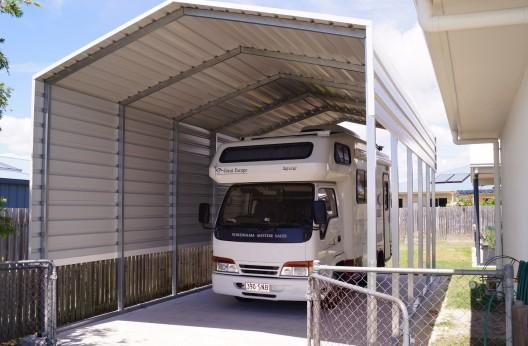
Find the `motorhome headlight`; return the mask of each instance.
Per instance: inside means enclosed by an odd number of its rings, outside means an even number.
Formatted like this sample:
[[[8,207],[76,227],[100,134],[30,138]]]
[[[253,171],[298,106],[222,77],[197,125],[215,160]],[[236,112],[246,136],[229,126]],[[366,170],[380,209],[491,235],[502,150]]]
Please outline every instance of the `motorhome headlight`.
[[[223,272],[234,273],[238,273],[238,269],[236,264],[235,263],[233,259],[228,258],[213,256],[213,269],[214,271]]]
[[[313,261],[292,261],[290,262],[286,262],[283,266],[281,272],[281,276],[303,277],[307,277],[311,274],[313,266]]]

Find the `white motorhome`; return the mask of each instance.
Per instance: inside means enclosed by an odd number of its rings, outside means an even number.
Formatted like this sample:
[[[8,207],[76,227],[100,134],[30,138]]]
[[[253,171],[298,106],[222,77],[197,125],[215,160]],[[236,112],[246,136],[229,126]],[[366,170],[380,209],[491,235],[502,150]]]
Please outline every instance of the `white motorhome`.
[[[307,278],[311,271],[313,260],[320,260],[324,265],[366,265],[367,243],[366,173],[366,143],[354,133],[339,126],[326,127],[308,128],[299,133],[286,136],[249,138],[242,141],[226,144],[219,148],[211,163],[209,170],[210,177],[217,183],[230,185],[214,223],[213,248],[214,269],[212,278],[213,290],[217,293],[243,298],[253,298],[275,300],[305,300]],[[377,168],[377,242],[378,266],[382,266],[391,256],[389,220],[389,176],[390,162],[387,156],[378,151]],[[200,205],[200,222],[206,224],[209,220],[209,205]]]

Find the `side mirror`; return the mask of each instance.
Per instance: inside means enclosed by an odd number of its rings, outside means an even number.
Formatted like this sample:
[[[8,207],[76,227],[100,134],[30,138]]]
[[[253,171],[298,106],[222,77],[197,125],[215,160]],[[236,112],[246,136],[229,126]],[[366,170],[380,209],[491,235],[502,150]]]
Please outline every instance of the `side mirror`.
[[[199,206],[199,213],[198,218],[200,223],[205,226],[205,225],[209,224],[210,220],[210,205],[207,203],[200,203]]]
[[[325,225],[327,222],[327,216],[326,203],[322,200],[317,200],[313,202],[313,212],[314,220],[315,224],[321,225]]]

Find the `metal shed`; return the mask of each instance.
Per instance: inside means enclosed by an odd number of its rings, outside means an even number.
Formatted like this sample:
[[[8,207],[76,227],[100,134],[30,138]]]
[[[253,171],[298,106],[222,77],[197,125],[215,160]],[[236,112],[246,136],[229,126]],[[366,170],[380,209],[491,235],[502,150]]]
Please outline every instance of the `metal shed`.
[[[210,242],[211,234],[197,223],[197,207],[200,202],[220,203],[224,187],[214,186],[208,175],[209,159],[220,143],[249,136],[296,131],[307,125],[330,124],[348,121],[368,123],[368,158],[370,173],[375,171],[375,124],[393,133],[393,143],[401,142],[426,165],[428,176],[434,176],[436,165],[435,140],[418,116],[402,91],[373,52],[371,26],[368,21],[315,14],[206,1],[173,2],[168,1],[75,52],[35,76],[34,91],[34,149],[33,153],[31,251],[33,257],[51,258],[61,265],[117,258],[118,307],[123,308],[122,286],[125,274],[125,257],[164,252],[171,254],[172,263],[177,263],[177,247]],[[369,255],[375,266],[375,175],[368,174]],[[172,294],[177,290],[177,266],[172,265]],[[398,182],[392,186],[397,226]],[[393,179],[397,179],[397,155],[393,153]]]

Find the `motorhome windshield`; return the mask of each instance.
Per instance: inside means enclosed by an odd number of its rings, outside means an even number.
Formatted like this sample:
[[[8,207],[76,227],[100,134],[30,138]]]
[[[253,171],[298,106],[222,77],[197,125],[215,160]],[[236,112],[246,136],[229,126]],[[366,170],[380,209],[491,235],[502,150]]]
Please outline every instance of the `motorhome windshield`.
[[[310,238],[313,224],[312,205],[314,198],[314,188],[312,184],[280,183],[267,183],[265,184],[248,184],[232,186],[227,193],[219,215],[215,235],[220,240],[264,242],[303,242]]]

